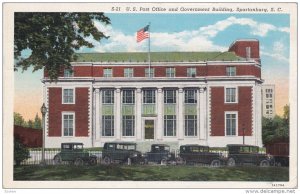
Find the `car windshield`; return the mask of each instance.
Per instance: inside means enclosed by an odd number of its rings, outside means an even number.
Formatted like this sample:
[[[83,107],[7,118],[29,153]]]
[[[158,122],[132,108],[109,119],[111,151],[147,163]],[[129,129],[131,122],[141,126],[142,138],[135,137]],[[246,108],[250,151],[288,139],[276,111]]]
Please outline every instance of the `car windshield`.
[[[76,145],[75,143],[74,148],[74,150],[83,149],[83,145],[81,144]]]
[[[117,149],[124,150],[136,150],[136,145],[134,144],[118,144],[117,147]]]

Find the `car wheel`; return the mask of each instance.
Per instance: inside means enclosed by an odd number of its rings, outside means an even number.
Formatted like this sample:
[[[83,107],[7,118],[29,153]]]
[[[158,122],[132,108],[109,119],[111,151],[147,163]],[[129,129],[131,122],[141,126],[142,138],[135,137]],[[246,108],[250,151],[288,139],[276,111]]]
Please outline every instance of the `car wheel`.
[[[277,161],[276,166],[281,167],[282,166],[281,162],[278,162]]]
[[[232,167],[236,165],[235,159],[233,158],[229,158],[227,162],[227,165],[230,167]]]
[[[176,159],[176,164],[186,164],[186,162],[183,158],[179,157],[177,158]]]
[[[82,166],[84,162],[81,158],[76,158],[74,162],[74,165],[77,166]]]
[[[211,163],[211,167],[220,167],[221,163],[220,160],[213,160]]]
[[[59,165],[57,164],[61,164],[62,160],[60,155],[56,155],[54,158],[54,164]]]
[[[107,156],[105,156],[103,160],[103,162],[106,166],[107,165],[111,164],[111,159]]]
[[[97,159],[93,157],[91,159],[90,157],[89,164],[92,165],[96,165],[97,163]]]
[[[265,160],[263,160],[260,162],[260,166],[263,167],[269,167],[270,165],[269,161]]]
[[[166,159],[162,159],[160,163],[162,165],[167,165],[167,160]]]

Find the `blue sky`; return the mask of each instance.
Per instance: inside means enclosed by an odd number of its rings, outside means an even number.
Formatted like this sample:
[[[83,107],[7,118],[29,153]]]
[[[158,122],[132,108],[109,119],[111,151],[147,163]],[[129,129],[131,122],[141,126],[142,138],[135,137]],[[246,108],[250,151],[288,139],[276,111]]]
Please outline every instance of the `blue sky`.
[[[151,21],[151,51],[226,51],[231,43],[237,39],[252,38],[260,40],[260,53],[262,61],[262,75],[265,83],[276,84],[276,112],[280,114],[283,106],[288,103],[288,89],[290,32],[290,20],[289,15],[285,14],[111,14],[106,14],[111,20],[111,25],[107,26],[103,26],[100,22],[95,22],[96,27],[105,32],[111,38],[99,42],[95,41],[91,38],[87,38],[96,46],[92,49],[82,48],[77,52],[147,52],[147,40],[136,44],[136,31],[145,26]],[[22,99],[15,97],[15,111],[20,112],[27,118],[33,117],[42,103],[42,86],[40,79],[42,76],[42,71],[35,72],[32,77],[30,69],[24,73],[18,72],[15,73],[15,96],[22,96]],[[31,95],[27,95],[28,91],[37,96],[39,100],[32,101]],[[33,109],[30,114],[27,109]]]

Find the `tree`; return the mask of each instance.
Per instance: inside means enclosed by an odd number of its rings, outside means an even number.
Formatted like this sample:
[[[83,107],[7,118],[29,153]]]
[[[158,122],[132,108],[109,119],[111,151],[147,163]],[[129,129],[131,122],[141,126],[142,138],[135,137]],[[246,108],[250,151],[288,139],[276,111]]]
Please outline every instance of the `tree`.
[[[98,13],[87,13],[47,12],[15,12],[14,19],[15,24],[14,27],[14,55],[16,62],[13,69],[17,70],[20,67],[24,72],[28,67],[33,66],[33,71],[34,71],[44,68],[48,73],[50,79],[55,81],[63,69],[71,69],[71,61],[76,60],[75,50],[77,50],[83,46],[90,48],[95,46],[84,38],[92,38],[98,41],[104,38],[109,38],[105,34],[97,29],[94,24],[95,19],[107,25],[110,24],[110,19],[100,12]],[[26,49],[30,49],[32,54],[27,58],[22,58],[21,52]]]
[[[286,121],[288,123],[289,123],[289,119],[290,115],[289,116],[290,112],[290,106],[289,105],[285,105],[283,109],[284,110],[283,117]]]
[[[41,118],[38,117],[38,114],[36,114],[33,124],[33,128],[38,129],[42,129],[42,123]]]
[[[26,123],[22,115],[19,113],[14,112],[14,125],[22,126],[26,125]]]
[[[30,118],[27,123],[27,127],[30,128],[34,128],[34,123]]]

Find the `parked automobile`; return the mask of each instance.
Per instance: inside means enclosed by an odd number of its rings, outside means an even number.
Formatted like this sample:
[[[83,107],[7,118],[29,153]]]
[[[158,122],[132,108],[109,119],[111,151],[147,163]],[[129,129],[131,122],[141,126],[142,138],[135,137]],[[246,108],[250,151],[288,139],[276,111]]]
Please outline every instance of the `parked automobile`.
[[[217,153],[211,152],[208,146],[194,145],[181,145],[180,148],[179,158],[177,158],[177,163],[184,163],[182,164],[189,163],[197,163],[208,164],[212,166],[217,167],[223,164],[223,159],[221,154],[219,153]]]
[[[73,165],[82,165],[85,163],[87,163],[91,165],[95,165],[97,162],[97,157],[94,155],[89,154],[88,151],[84,150],[83,147],[83,143],[79,143],[75,142],[73,143],[62,143],[61,146],[61,152],[60,152],[54,156],[54,162],[55,164],[59,164],[63,161],[71,162],[75,164]]]
[[[257,146],[247,145],[241,144],[243,145],[237,144],[228,144],[227,147],[228,154],[227,165],[230,166],[240,165],[247,164],[253,164],[259,166],[265,167],[269,166],[273,164],[273,158],[269,155],[263,153],[259,153],[259,147]]]
[[[144,158],[141,152],[137,151],[136,148],[136,143],[126,142],[108,142],[110,143],[105,143],[102,152],[102,156],[104,164],[110,164],[114,162],[120,162],[125,163],[130,161],[132,164],[144,163]]]
[[[145,156],[145,163],[152,162],[159,163],[163,165],[165,165],[170,161],[175,161],[175,154],[170,152],[170,146],[165,144],[153,144],[152,143],[150,152],[147,152]]]

